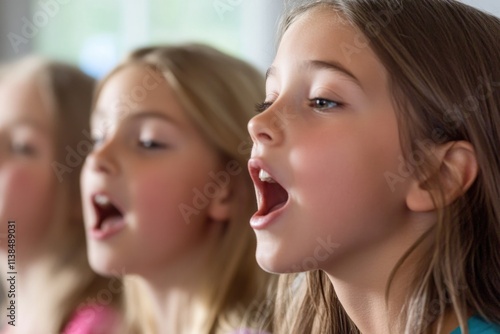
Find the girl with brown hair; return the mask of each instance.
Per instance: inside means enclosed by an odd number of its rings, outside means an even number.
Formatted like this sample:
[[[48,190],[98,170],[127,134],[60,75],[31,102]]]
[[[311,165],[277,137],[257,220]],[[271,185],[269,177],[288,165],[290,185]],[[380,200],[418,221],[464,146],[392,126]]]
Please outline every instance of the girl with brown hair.
[[[275,333],[408,333],[500,333],[500,19],[455,1],[444,0],[322,0],[307,2],[292,9],[285,18],[279,49],[267,77],[265,102],[257,108],[262,112],[248,123],[254,146],[249,166],[258,194],[259,209],[250,222],[257,235],[257,259],[262,268],[275,273],[308,272],[304,274],[283,275],[277,300]]]

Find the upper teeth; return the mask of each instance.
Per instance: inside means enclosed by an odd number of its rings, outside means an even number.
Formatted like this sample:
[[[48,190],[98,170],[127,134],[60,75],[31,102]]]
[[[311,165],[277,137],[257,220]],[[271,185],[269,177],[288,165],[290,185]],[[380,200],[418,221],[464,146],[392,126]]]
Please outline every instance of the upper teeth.
[[[102,194],[97,194],[99,195],[95,195],[94,199],[96,203],[102,206],[104,206],[110,204],[110,200],[107,196]]]
[[[259,173],[259,179],[264,182],[275,183],[277,182],[264,170],[262,168]]]

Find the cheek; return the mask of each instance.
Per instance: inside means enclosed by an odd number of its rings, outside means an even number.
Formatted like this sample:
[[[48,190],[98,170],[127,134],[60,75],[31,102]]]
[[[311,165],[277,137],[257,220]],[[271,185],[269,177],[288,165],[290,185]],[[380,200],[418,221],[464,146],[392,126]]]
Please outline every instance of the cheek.
[[[83,213],[85,222],[90,222],[90,217],[94,210],[91,198],[91,186],[93,182],[93,178],[95,175],[87,165],[86,162],[82,168],[80,176],[80,181],[81,197]]]
[[[55,196],[55,189],[54,178],[49,169],[41,167],[37,168],[33,167],[13,166],[3,168],[0,172],[0,216],[2,223],[7,220],[12,219],[27,233],[34,234],[45,230],[50,222]],[[20,226],[26,226],[24,229]]]
[[[131,192],[134,197],[134,210],[137,215],[140,222],[147,221],[150,228],[183,230],[186,226],[204,219],[208,202],[208,198],[203,192],[204,178],[197,177],[196,174],[184,173],[173,173],[169,174],[165,169],[160,173],[147,173],[133,181]]]
[[[306,214],[313,220],[324,226],[333,226],[337,225],[343,228],[343,232],[348,233],[351,228],[354,233],[369,227],[368,223],[375,228],[379,222],[383,224],[395,211],[401,203],[400,194],[392,192],[385,178],[385,172],[395,169],[399,148],[388,140],[383,142],[360,138],[354,141],[351,136],[331,140],[326,144],[311,150],[309,145],[293,152],[291,165],[295,166],[294,172],[297,177],[298,201],[303,204]]]
[[[150,172],[137,174],[128,184],[128,191],[131,196],[131,208],[134,233],[133,240],[128,247],[135,248],[140,246],[141,254],[148,254],[148,265],[162,263],[162,265],[171,261],[177,261],[203,243],[206,239],[208,226],[204,199],[195,195],[203,184],[204,177],[200,182],[201,175],[187,172],[168,173],[168,169],[162,169],[159,173]],[[200,203],[193,204],[194,199]]]

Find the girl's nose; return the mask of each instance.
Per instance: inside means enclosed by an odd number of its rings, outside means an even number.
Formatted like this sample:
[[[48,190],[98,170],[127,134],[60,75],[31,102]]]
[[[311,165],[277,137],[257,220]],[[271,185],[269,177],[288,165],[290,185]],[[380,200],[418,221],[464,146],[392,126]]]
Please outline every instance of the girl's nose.
[[[88,154],[86,161],[87,168],[88,167],[95,172],[110,174],[116,173],[118,170],[118,164],[116,158],[117,153],[112,140],[108,140],[98,145]]]
[[[266,146],[276,146],[281,144],[284,138],[284,131],[286,124],[286,120],[273,110],[271,106],[268,110],[252,118],[248,124],[248,131],[255,145],[257,146],[261,145]]]

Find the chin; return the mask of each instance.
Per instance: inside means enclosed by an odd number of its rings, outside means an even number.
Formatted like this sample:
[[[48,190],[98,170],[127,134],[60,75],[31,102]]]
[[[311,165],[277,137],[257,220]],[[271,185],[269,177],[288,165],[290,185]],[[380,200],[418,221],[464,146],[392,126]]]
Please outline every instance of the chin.
[[[96,273],[102,276],[112,276],[112,271],[111,266],[110,266],[106,264],[102,262],[104,261],[95,261],[89,260],[89,263],[92,270]]]
[[[292,270],[293,265],[288,263],[287,262],[284,256],[279,256],[279,255],[264,251],[260,251],[257,246],[256,258],[258,265],[265,271],[269,273],[276,274],[282,274],[296,272]]]
[[[120,264],[120,263],[111,257],[107,256],[101,252],[97,252],[93,253],[90,249],[88,255],[89,264],[92,270],[96,273],[102,276],[108,277],[112,277],[123,276],[125,273],[125,266]]]

